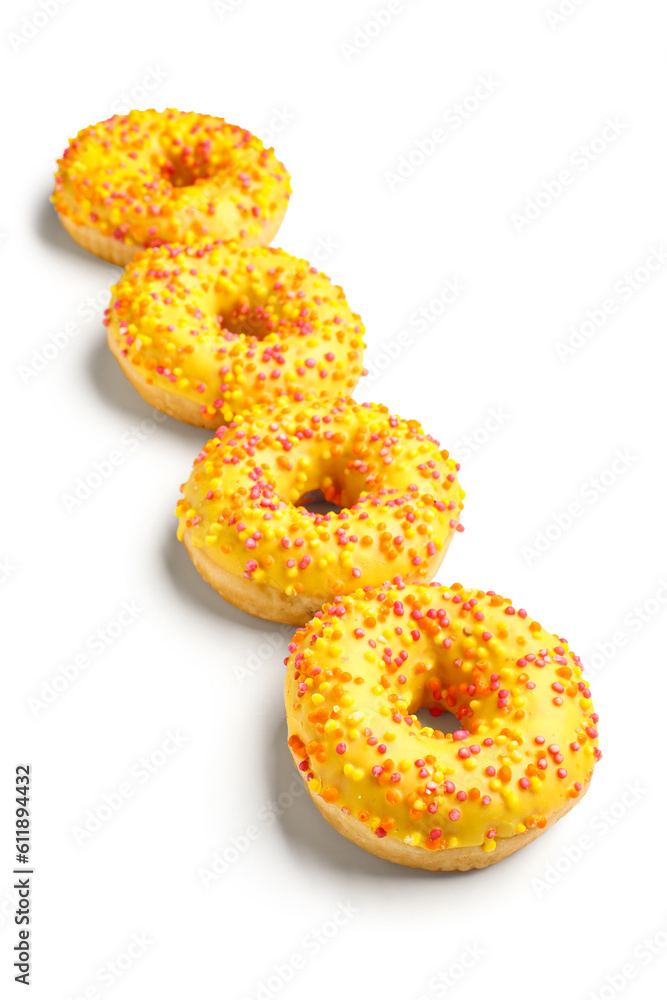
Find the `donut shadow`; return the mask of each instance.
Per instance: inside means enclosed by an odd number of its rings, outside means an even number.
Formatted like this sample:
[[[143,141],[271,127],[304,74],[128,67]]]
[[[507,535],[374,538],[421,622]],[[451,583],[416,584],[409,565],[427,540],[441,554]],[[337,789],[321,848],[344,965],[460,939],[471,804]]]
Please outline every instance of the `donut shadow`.
[[[111,265],[85,250],[66,232],[61,223],[57,212],[50,199],[50,195],[40,200],[35,219],[35,230],[42,242],[56,249],[59,253],[66,252],[76,258],[80,262],[90,263],[92,261],[99,261],[100,265],[108,269]]]
[[[139,420],[150,416],[152,409],[134,389],[121,372],[115,359],[109,350],[106,341],[106,330],[100,322],[99,328],[91,340],[91,349],[88,356],[87,364],[91,382],[98,394],[110,407],[133,419]]]
[[[192,562],[185,546],[177,537],[177,521],[175,516],[167,528],[162,549],[162,558],[167,576],[178,596],[179,601],[191,607],[198,613],[212,618],[222,626],[227,625],[238,626],[256,631],[259,639],[262,632],[274,631],[279,626],[260,618],[250,615],[226,601],[200,576]]]
[[[108,406],[131,420],[140,420],[154,417],[157,411],[139,395],[123,374],[107,345],[105,329],[100,323],[101,335],[91,337],[91,347],[87,361],[88,372],[91,382],[99,396]],[[205,429],[197,428],[166,415],[160,422],[158,432],[167,432],[174,437],[191,444],[193,460],[205,442],[212,436],[212,432]]]
[[[437,872],[395,864],[369,853],[337,832],[324,818],[312,802],[304,786],[302,795],[293,798],[291,805],[281,811],[278,817],[278,824],[299,864],[328,869],[336,876],[360,876],[372,879],[405,880],[429,880],[444,878],[448,880],[469,879],[481,874],[481,870]],[[282,718],[274,742],[274,750],[270,760],[269,784],[273,787],[275,801],[289,789],[295,780],[301,785],[303,780],[296,769],[287,745],[286,723]]]

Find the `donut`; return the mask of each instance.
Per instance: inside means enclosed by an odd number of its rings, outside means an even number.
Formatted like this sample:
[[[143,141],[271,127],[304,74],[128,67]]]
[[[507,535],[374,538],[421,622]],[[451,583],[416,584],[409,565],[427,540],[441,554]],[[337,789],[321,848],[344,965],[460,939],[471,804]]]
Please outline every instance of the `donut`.
[[[293,398],[254,408],[236,416],[228,428],[221,428],[198,455],[177,507],[180,535],[199,573],[230,603],[260,618],[302,625],[325,601],[366,584],[378,584],[390,573],[395,581],[428,581],[434,576],[456,530],[462,530],[459,520],[464,494],[457,479],[458,466],[418,422],[390,415],[386,407],[371,403],[359,404],[346,397],[307,398],[297,392]],[[317,490],[341,511],[318,515],[300,504]]]
[[[458,582],[450,587],[389,585],[367,587],[329,603],[295,635],[289,647],[285,692],[290,750],[316,806],[334,828],[367,851],[402,865],[437,870],[483,868],[518,850],[540,835],[583,797],[599,756],[597,722],[588,685],[582,678],[581,662],[564,640],[548,632],[524,611],[493,591],[465,589]],[[415,713],[421,708],[455,714],[460,728],[450,733],[422,725]]]
[[[168,245],[139,252],[112,289],[111,304],[106,316],[109,346],[126,377],[153,407],[190,424],[214,429],[253,404],[269,402],[293,387],[325,395],[353,389],[363,371],[363,323],[347,304],[343,290],[306,262],[273,248],[243,248],[232,242],[221,241],[190,247]]]
[[[64,228],[83,248],[108,261],[125,267],[139,248],[175,242],[189,244],[206,239],[231,238],[246,246],[267,245],[275,237],[285,213],[290,193],[290,177],[282,163],[250,132],[216,117],[168,109],[164,111],[132,111],[126,115],[118,115],[79,131],[58,162],[53,200]]]

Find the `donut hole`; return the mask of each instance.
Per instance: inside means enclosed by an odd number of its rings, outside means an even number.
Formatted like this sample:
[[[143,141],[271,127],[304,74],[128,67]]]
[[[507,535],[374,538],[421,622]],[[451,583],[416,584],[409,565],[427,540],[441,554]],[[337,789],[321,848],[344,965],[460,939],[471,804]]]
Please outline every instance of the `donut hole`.
[[[225,313],[221,311],[217,314],[216,319],[221,331],[229,332],[236,336],[240,336],[251,339],[261,340],[271,332],[275,332],[275,325],[271,324],[265,309],[261,305],[251,306],[246,302],[240,302],[232,309]]]
[[[333,513],[337,514],[344,508],[334,503],[326,500],[321,490],[311,490],[300,498],[295,505],[305,509],[316,515],[323,515],[329,513]]]
[[[224,175],[232,169],[232,157],[228,155],[216,156],[215,163],[211,162],[210,149],[205,139],[196,144],[174,139],[165,149],[163,141],[159,168],[161,176],[175,188],[193,187],[197,181],[208,180],[219,174]],[[221,154],[221,150],[216,149],[216,153]]]
[[[463,728],[460,720],[451,712],[436,707],[432,708],[424,706],[412,712],[419,720],[421,724],[435,730],[439,730],[444,733],[452,733]]]
[[[345,513],[363,499],[364,477],[354,474],[348,467],[350,443],[344,442],[338,455],[323,461],[314,445],[308,449],[307,456],[310,460],[307,476],[299,476],[300,468],[296,463],[292,463],[292,468],[282,477],[278,476],[278,487],[294,506],[321,516],[342,514],[345,521]],[[316,469],[319,461],[320,468]]]
[[[213,172],[208,171],[200,165],[191,164],[167,157],[166,158],[160,169],[161,176],[170,183],[173,188],[182,188],[194,186],[198,180],[206,180],[213,176]],[[220,168],[216,168],[216,174]]]

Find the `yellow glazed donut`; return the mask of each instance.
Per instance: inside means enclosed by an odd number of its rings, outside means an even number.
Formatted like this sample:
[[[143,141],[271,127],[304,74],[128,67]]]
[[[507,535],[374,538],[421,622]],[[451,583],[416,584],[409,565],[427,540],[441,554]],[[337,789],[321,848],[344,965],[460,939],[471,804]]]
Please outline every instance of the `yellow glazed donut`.
[[[107,319],[109,345],[123,371],[140,394],[155,408],[191,424],[214,429],[254,403],[267,402],[294,386],[323,395],[352,390],[363,371],[363,324],[346,302],[343,290],[306,262],[273,248],[241,248],[233,242],[218,242],[191,247],[165,246],[138,253],[113,289]]]
[[[457,528],[464,494],[455,475],[459,467],[416,422],[390,415],[384,406],[344,398],[305,399],[297,392],[293,402],[282,401],[243,413],[203,447],[178,504],[179,532],[199,573],[228,601],[262,619],[301,624],[334,595],[356,589],[361,583],[377,584],[390,574],[394,580],[428,581],[433,577]],[[343,508],[340,512],[318,515],[299,505],[301,498],[316,491]]]
[[[150,110],[115,116],[80,131],[59,160],[53,200],[64,227],[81,246],[109,262],[125,266],[140,247],[176,242],[188,244],[204,239],[233,238],[245,246],[269,244],[277,232],[285,214],[290,193],[289,174],[270,149],[248,131],[211,116],[168,109],[162,112]]]
[[[460,587],[387,585],[337,598],[295,635],[287,660],[286,697],[290,750],[315,803],[327,820],[347,838],[380,857],[408,866],[441,870],[480,868],[494,863],[530,842],[578,802],[587,790],[595,762],[599,758],[597,722],[579,659],[565,643],[493,591],[467,590]],[[452,734],[421,725],[415,711],[425,707],[455,714],[461,728]]]

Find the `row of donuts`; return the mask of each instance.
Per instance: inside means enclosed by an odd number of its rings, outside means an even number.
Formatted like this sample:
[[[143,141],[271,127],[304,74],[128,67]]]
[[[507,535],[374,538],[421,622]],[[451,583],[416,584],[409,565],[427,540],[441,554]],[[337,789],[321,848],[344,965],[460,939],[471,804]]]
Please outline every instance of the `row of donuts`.
[[[308,263],[269,246],[286,212],[291,182],[284,165],[249,132],[210,116],[167,110],[119,115],[79,133],[60,160],[53,200],[64,227],[82,246],[104,259],[125,265],[105,317],[109,347],[126,377],[149,404],[175,418],[216,432],[198,454],[178,505],[179,533],[198,572],[229,602],[261,618],[301,625],[289,647],[285,695],[290,749],[316,806],[335,828],[367,850],[401,864],[434,869],[485,867],[526,844],[572,807],[586,791],[598,756],[596,718],[579,659],[565,643],[496,593],[431,584],[460,522],[464,493],[458,481],[459,466],[417,422],[392,415],[382,404],[357,404],[350,396],[363,372],[364,328],[339,287]],[[417,711],[454,714],[462,727],[451,734],[420,722]],[[318,514],[304,504],[319,491],[334,510]]]

